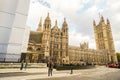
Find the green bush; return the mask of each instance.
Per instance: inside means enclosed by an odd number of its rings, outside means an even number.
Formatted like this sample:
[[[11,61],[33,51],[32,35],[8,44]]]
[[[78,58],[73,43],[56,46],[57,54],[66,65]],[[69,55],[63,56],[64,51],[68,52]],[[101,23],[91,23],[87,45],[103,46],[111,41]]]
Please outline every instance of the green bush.
[[[80,65],[78,66],[79,65],[73,66],[75,65],[71,66],[67,66],[59,65],[60,66],[56,66],[56,70],[71,70],[71,69],[75,70],[82,69],[88,69],[96,67],[93,65],[81,66]]]

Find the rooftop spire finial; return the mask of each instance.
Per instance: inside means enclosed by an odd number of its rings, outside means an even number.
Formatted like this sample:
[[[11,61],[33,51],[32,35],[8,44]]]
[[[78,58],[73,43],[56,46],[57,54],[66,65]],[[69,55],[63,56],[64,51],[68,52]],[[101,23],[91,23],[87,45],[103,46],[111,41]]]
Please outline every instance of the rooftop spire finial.
[[[101,22],[104,22],[104,19],[102,15],[101,18]]]
[[[40,21],[38,25],[37,31],[42,31],[42,17],[40,17]]]
[[[40,17],[40,22],[42,25],[42,17]]]
[[[47,16],[49,17],[49,11]]]
[[[107,20],[107,24],[109,24],[110,23],[108,17]]]
[[[94,19],[93,21],[93,25],[96,26],[96,23]]]
[[[66,21],[66,18],[64,18],[64,21]]]
[[[57,19],[55,22],[55,25],[57,25]]]

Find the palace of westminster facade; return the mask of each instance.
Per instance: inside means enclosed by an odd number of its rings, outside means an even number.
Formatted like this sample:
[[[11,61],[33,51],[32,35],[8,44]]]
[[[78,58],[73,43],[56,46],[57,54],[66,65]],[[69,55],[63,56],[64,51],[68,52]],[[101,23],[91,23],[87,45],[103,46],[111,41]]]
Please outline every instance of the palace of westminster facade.
[[[69,28],[66,20],[64,17],[64,21],[62,25],[62,29],[59,29],[57,25],[57,21],[56,19],[55,24],[52,28],[51,24],[51,20],[48,12],[48,14],[45,20],[44,19],[44,23],[42,26],[42,22],[41,18],[40,21],[38,25],[37,31],[31,31],[30,34],[28,46],[27,52],[25,57],[28,62],[45,62],[50,59],[52,59],[54,63],[61,64],[71,64],[69,63],[76,64],[84,63],[97,64],[105,64],[109,62],[112,62],[117,63],[117,58],[115,53],[113,37],[112,38],[112,33],[109,20],[107,18],[106,24],[103,17],[101,15],[100,21],[98,25],[97,26],[94,20],[93,22],[94,30],[96,45],[97,49],[91,49],[89,48],[89,44],[86,42],[80,44],[80,47],[68,45],[69,41],[68,43],[69,36],[68,32]]]

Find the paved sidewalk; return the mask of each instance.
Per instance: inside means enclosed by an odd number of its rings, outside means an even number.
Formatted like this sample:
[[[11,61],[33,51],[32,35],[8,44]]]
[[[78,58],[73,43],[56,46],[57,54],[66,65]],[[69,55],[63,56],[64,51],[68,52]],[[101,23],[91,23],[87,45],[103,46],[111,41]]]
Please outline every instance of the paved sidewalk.
[[[45,78],[60,77],[70,76],[77,75],[79,74],[76,72],[73,73],[75,74],[70,74],[70,70],[58,71],[57,72],[54,68],[53,72],[53,76],[48,76],[47,72],[48,70],[48,68],[35,68],[31,69],[23,70],[25,69],[21,70],[17,69],[0,69],[0,80],[20,80],[33,79],[42,78],[40,79]]]
[[[73,70],[73,74],[70,74],[70,70],[58,71],[57,72],[54,68],[53,72],[53,76],[48,76],[47,74],[48,68],[33,68],[25,70],[13,69],[0,69],[0,80],[29,80],[34,79],[32,80],[37,79],[42,79],[49,78],[62,77],[66,77],[78,75],[85,76],[83,75],[87,76],[85,75],[89,76],[90,74],[94,76],[103,74],[116,71],[119,69],[106,68],[105,66],[99,66],[93,69],[85,69],[77,70]]]

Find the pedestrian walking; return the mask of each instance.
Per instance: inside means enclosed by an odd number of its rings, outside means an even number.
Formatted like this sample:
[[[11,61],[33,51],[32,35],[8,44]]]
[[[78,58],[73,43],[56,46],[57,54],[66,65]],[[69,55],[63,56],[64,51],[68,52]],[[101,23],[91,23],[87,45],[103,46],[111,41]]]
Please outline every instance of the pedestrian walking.
[[[22,70],[24,66],[24,61],[21,62],[20,70]]]
[[[25,61],[24,69],[26,70],[28,65],[28,63],[29,62]]]
[[[48,76],[52,75],[50,76],[52,76],[53,67],[53,63],[54,62],[50,61],[47,63],[48,69]]]
[[[70,74],[73,74],[73,66],[74,65],[70,64],[71,70]]]
[[[71,73],[69,74],[73,74],[73,68],[71,66]]]

